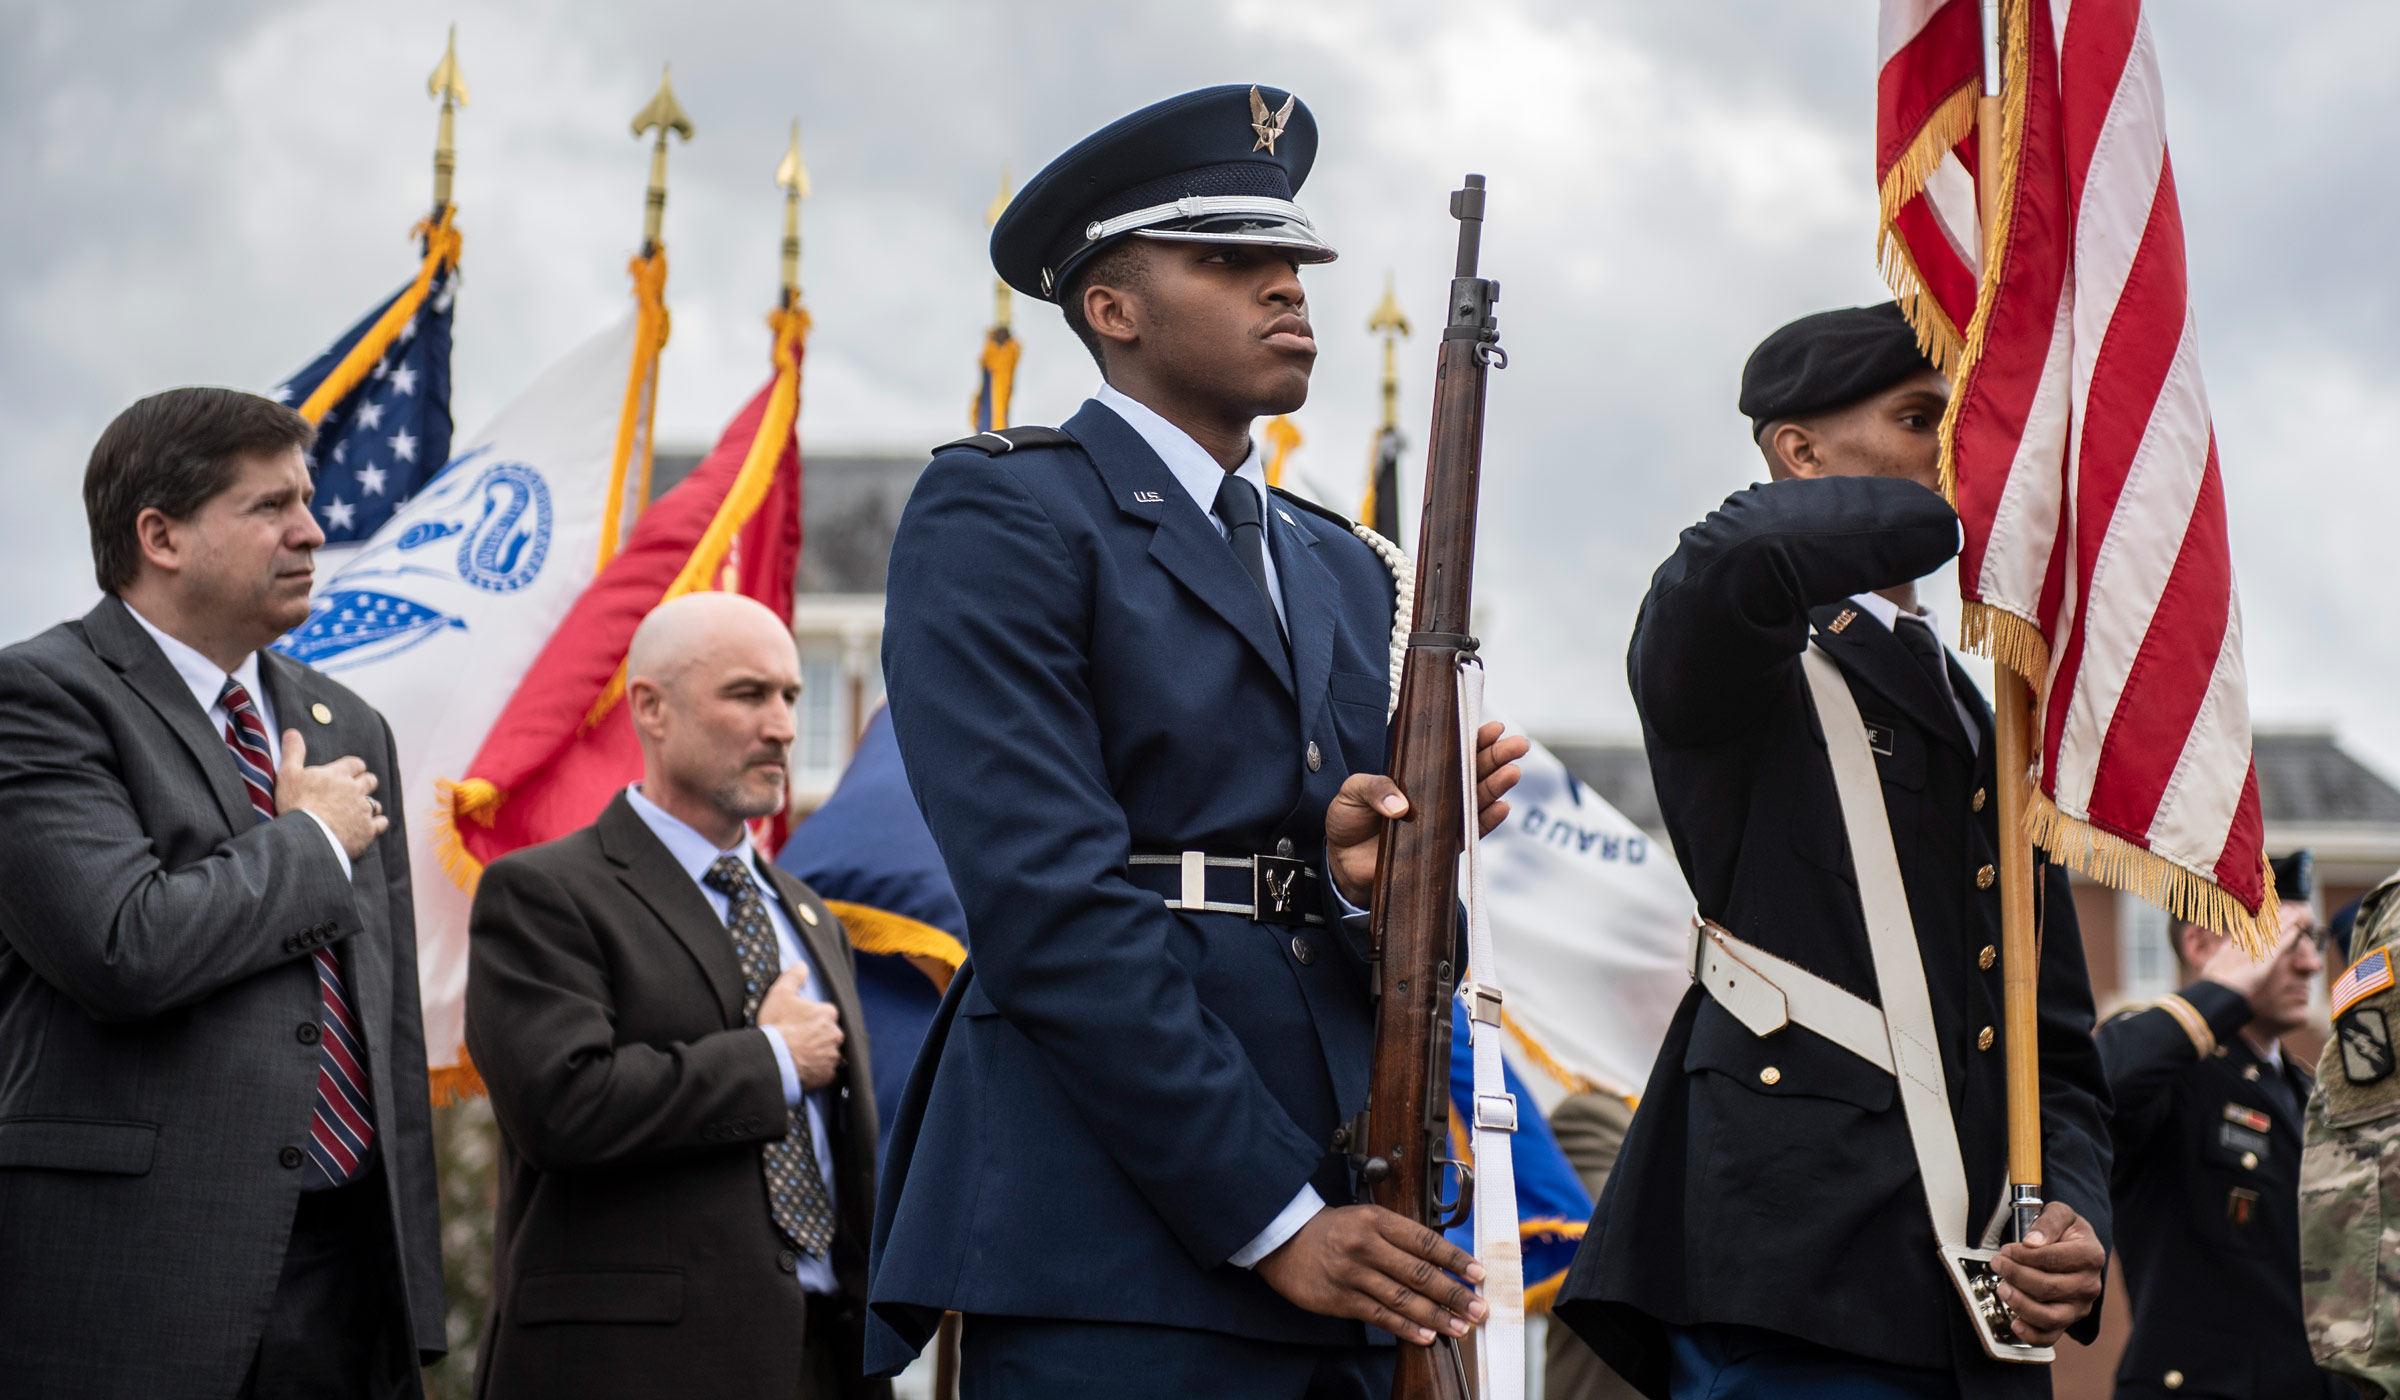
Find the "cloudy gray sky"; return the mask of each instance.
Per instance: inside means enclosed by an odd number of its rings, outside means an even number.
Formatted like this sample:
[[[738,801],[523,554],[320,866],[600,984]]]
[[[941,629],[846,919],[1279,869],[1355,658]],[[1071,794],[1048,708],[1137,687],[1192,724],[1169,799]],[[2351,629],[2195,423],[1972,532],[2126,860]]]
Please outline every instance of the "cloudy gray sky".
[[[1867,0],[1476,0],[1226,0],[1218,5],[904,0],[876,4],[458,0],[447,10],[323,0],[0,2],[0,481],[0,636],[17,637],[81,609],[92,595],[76,482],[93,436],[132,396],[187,381],[270,386],[412,270],[405,233],[428,199],[433,110],[422,88],[452,18],[475,101],[458,123],[466,279],[457,314],[456,409],[462,434],[623,307],[646,158],[625,127],[669,60],[698,139],[675,150],[668,227],[674,324],[658,411],[663,439],[705,441],[762,379],[781,205],[771,175],[796,116],[813,177],[803,273],[815,318],[802,421],[804,447],[919,449],[957,434],[990,301],[982,216],[1005,164],[1021,179],[1088,130],[1149,100],[1210,82],[1255,81],[1297,89],[1317,113],[1325,143],[1303,200],[1345,256],[1307,274],[1322,350],[1296,468],[1338,504],[1354,506],[1376,404],[1376,349],[1362,327],[1389,271],[1420,321],[1438,305],[1451,235],[1443,198],[1468,168],[1491,179],[1486,255],[1514,364],[1492,386],[1480,589],[1490,654],[1509,717],[1546,732],[1630,733],[1621,654],[1641,587],[1680,529],[1758,473],[1733,392],[1748,347],[1792,315],[1883,296],[1872,265],[1872,4]],[[2358,0],[2303,8],[2185,0],[2152,7],[2247,619],[2254,708],[2262,723],[2332,723],[2353,750],[2400,774],[2400,631],[2389,618],[2400,452],[2400,296],[2387,251],[2397,203],[2374,141],[2400,123],[2400,8]],[[1019,420],[1057,421],[1092,387],[1092,368],[1047,307],[1024,307]],[[1433,347],[1423,337],[1405,349],[1405,423],[1421,438]]]

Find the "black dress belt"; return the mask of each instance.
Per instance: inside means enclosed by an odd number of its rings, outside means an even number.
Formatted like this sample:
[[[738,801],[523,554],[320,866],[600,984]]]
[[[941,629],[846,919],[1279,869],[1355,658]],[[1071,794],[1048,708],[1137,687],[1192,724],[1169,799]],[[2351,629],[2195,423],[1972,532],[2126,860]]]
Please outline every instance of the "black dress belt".
[[[1306,862],[1295,858],[1264,855],[1232,857],[1189,851],[1177,853],[1136,853],[1130,857],[1129,877],[1136,886],[1162,895],[1170,909],[1239,914],[1264,924],[1294,926],[1323,924],[1320,874]]]

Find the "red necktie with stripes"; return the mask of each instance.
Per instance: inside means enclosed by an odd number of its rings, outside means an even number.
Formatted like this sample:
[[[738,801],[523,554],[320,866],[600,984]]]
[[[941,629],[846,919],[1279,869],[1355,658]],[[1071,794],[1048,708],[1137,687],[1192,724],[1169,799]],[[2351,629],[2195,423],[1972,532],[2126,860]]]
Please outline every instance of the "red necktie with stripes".
[[[312,954],[321,994],[319,1072],[308,1157],[326,1184],[341,1185],[354,1178],[374,1144],[375,1128],[362,1044],[347,996],[340,964],[331,948],[321,947]],[[262,822],[275,818],[273,763],[264,722],[251,696],[239,682],[229,678],[218,699],[229,717],[224,736],[233,753],[252,804]]]

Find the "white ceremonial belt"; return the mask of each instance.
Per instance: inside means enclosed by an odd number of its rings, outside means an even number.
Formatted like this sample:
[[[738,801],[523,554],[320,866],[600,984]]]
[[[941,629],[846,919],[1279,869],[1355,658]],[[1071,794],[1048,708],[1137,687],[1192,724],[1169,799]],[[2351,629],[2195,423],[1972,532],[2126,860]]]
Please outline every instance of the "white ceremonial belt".
[[[1879,1008],[1833,983],[1742,940],[1712,921],[1695,917],[1689,969],[1694,980],[1754,1035],[1764,1037],[1790,1024],[1801,1026],[1844,1048],[1888,1074],[1894,1070],[1885,1018]]]

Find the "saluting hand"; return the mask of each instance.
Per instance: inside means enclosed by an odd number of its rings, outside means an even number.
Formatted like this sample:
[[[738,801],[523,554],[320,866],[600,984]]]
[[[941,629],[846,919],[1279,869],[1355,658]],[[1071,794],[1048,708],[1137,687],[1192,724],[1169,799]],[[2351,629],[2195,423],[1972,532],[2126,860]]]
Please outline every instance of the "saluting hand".
[[[1254,1271],[1276,1291],[1308,1311],[1367,1322],[1417,1345],[1431,1345],[1439,1331],[1458,1338],[1488,1316],[1488,1306],[1452,1274],[1480,1284],[1485,1274],[1480,1263],[1435,1232],[1379,1205],[1362,1204],[1321,1210],[1289,1240],[1259,1261]]]
[[[2023,1241],[2004,1245],[1993,1265],[2002,1281],[1998,1294],[2017,1316],[2012,1328],[2020,1339],[2034,1346],[2049,1346],[2092,1309],[2102,1293],[2107,1255],[2089,1227],[2069,1205],[2054,1201],[2046,1203]]]
[[[1405,819],[1410,802],[1388,775],[1355,773],[1344,784],[1326,810],[1326,837],[1329,868],[1338,888],[1353,905],[1367,905],[1375,879],[1380,837],[1385,819]],[[1503,796],[1516,785],[1522,773],[1513,764],[1530,750],[1530,741],[1522,736],[1504,738],[1503,723],[1487,721],[1477,733],[1476,798],[1480,815],[1479,831],[1486,835],[1504,820],[1510,809]]]

